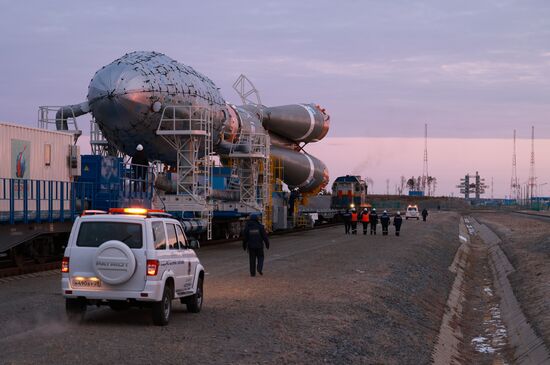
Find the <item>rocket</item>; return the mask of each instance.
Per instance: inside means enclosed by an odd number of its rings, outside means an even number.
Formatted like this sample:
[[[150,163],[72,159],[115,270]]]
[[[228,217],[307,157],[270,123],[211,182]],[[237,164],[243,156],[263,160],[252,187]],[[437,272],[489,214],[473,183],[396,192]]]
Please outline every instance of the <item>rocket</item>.
[[[328,171],[324,163],[303,150],[303,144],[316,142],[325,137],[329,129],[329,115],[318,105],[311,103],[269,107],[262,104],[254,108],[249,105],[236,106],[225,101],[216,85],[207,77],[161,53],[140,51],[129,53],[98,70],[90,81],[86,102],[61,108],[58,115],[80,115],[91,112],[105,138],[120,151],[128,155],[133,155],[138,144],[142,144],[149,160],[158,160],[168,164],[174,164],[176,160],[176,151],[165,143],[163,138],[156,133],[165,106],[193,106],[209,108],[213,111],[213,128],[212,143],[214,152],[222,155],[238,141],[241,134],[249,132],[267,132],[270,137],[270,152],[273,157],[280,160],[283,166],[283,180],[292,189],[297,189],[303,193],[315,193],[328,183]],[[66,129],[66,125],[59,116],[57,129]]]

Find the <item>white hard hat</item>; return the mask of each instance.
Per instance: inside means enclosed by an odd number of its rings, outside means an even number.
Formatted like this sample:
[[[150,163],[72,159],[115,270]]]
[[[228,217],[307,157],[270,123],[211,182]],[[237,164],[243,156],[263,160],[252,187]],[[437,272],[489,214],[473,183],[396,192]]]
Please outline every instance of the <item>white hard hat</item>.
[[[386,209],[385,211],[384,209],[383,213],[387,213]]]
[[[396,214],[399,216],[401,214],[398,210]]]
[[[143,150],[143,146],[140,144],[138,144],[136,148],[137,151],[142,151]]]

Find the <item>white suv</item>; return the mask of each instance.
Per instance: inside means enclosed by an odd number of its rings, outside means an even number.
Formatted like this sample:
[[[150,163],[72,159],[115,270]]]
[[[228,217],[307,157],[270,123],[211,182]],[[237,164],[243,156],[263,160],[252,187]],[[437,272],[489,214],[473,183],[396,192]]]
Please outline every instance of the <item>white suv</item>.
[[[202,309],[203,297],[204,269],[192,248],[198,248],[198,241],[188,242],[180,223],[165,213],[137,208],[111,209],[109,213],[94,211],[91,216],[85,214],[76,220],[72,229],[62,263],[62,293],[66,299],[66,310],[70,319],[83,319],[87,305],[108,305],[116,311],[133,306],[151,306],[153,322],[157,325],[167,325],[170,317],[172,299],[178,299],[187,306],[188,311],[196,313]]]
[[[419,213],[417,205],[409,205],[406,210],[405,216],[407,221],[410,217],[412,219],[414,218],[418,220],[419,220]]]

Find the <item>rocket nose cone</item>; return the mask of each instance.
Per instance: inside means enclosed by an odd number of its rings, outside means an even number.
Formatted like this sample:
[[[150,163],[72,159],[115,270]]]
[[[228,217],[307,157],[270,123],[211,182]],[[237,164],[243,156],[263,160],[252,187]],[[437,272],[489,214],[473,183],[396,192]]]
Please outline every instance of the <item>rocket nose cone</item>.
[[[98,99],[106,97],[110,98],[127,94],[132,92],[145,90],[145,81],[143,76],[138,69],[132,68],[132,66],[124,63],[113,63],[97,71],[90,83],[88,93],[88,99],[91,104]]]

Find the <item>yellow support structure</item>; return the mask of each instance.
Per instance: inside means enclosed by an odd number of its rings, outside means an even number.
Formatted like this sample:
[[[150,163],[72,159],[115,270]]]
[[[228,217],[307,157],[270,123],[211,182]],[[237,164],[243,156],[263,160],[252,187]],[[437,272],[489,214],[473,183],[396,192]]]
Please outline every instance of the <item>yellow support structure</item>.
[[[283,168],[282,161],[273,157],[270,157],[269,172],[269,178],[267,203],[264,206],[263,219],[264,225],[269,233],[273,231],[273,193],[278,192],[282,192],[282,188]]]

